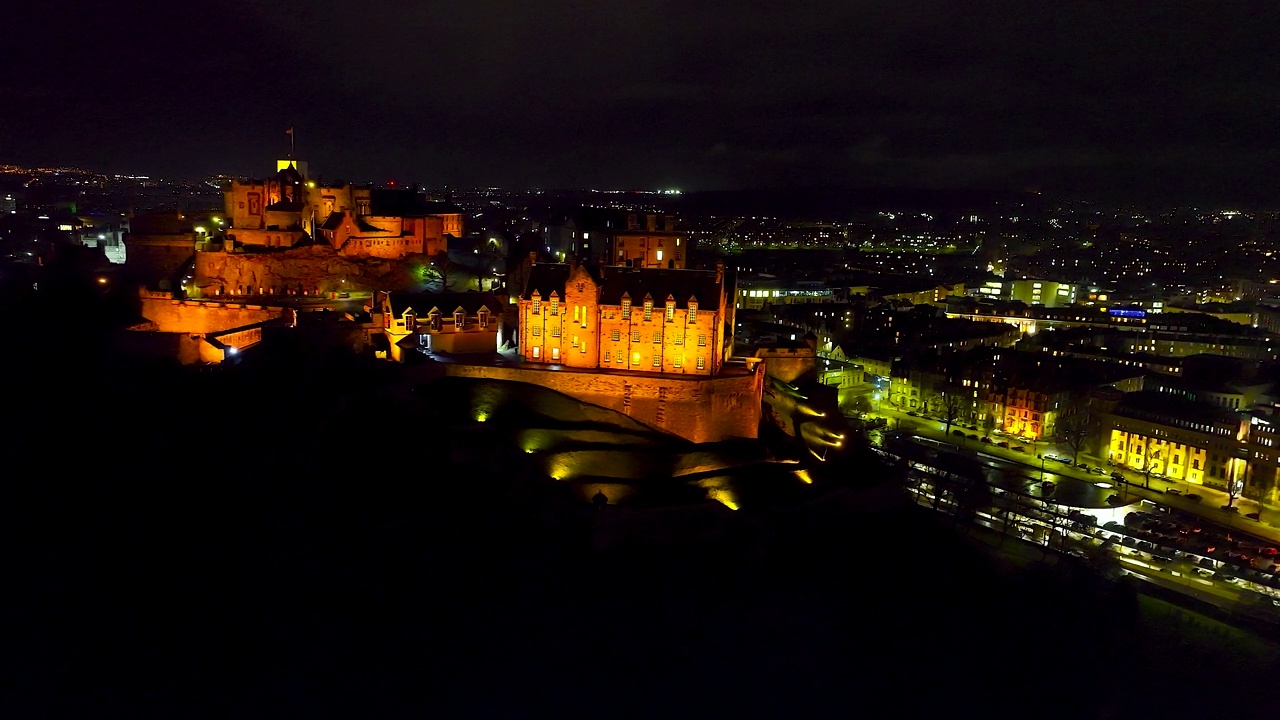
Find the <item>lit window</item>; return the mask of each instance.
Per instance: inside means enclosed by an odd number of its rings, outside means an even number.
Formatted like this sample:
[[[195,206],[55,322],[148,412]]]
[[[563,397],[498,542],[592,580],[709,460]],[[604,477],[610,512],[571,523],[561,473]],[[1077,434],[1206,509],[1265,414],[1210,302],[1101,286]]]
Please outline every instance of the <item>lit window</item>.
[[[705,357],[698,357],[697,360],[696,366],[698,370],[705,370]]]
[[[615,362],[618,364],[624,364],[624,352],[618,352],[615,358]]]
[[[674,318],[675,302],[668,301],[666,305],[666,322],[673,322]]]
[[[580,312],[582,309],[580,306],[576,305],[574,307],[574,322],[580,322]]]
[[[534,325],[531,329],[532,336],[537,337],[541,337],[541,326]]]
[[[663,250],[659,249],[656,252],[656,258],[658,262],[662,261],[663,257]]]
[[[645,300],[644,305],[643,320],[647,322],[652,320],[652,316],[653,304],[652,300]]]
[[[640,331],[633,331],[632,336],[632,342],[636,343],[640,342]]]
[[[700,334],[698,337],[698,346],[705,347],[706,345],[707,336],[704,334]]]
[[[616,342],[620,340],[620,331],[616,329],[611,332],[611,337],[612,341]]]
[[[677,345],[683,345],[683,338],[680,334],[675,337],[674,344]]]
[[[558,314],[558,298],[552,297],[551,302],[550,314],[554,316]]]
[[[632,365],[640,365],[640,355],[637,351],[637,353],[633,353],[632,360]]]
[[[558,360],[560,355],[560,348],[557,346],[552,348],[552,360]]]
[[[661,343],[661,332],[653,332],[653,343],[657,344]]]
[[[661,367],[661,358],[660,354],[655,354],[652,361],[652,367]]]
[[[541,347],[534,345],[532,353],[532,357],[539,360],[540,356]]]
[[[674,368],[678,369],[682,368],[683,356],[681,355],[676,355],[674,359],[673,364]]]
[[[483,329],[487,329],[488,319],[488,314],[487,310],[481,310],[478,314],[479,325]]]
[[[532,314],[540,314],[540,300],[538,297],[534,297],[532,301]]]
[[[698,307],[696,302],[690,302],[688,312],[688,323],[692,324],[696,323],[697,319],[697,315]]]
[[[455,329],[462,329],[465,323],[465,312],[455,312],[454,317]]]
[[[552,329],[552,336],[558,339],[561,335],[561,330],[558,325],[554,325]]]
[[[607,363],[611,362],[611,355],[610,351],[605,350],[603,357],[603,363]]]
[[[630,319],[631,309],[631,303],[630,299],[623,298],[622,303],[622,319],[626,320]]]

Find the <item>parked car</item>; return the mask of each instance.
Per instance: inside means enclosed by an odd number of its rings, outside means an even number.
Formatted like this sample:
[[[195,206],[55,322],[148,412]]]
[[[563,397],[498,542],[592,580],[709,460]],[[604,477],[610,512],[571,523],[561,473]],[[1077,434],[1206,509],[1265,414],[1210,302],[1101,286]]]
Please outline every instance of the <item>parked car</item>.
[[[1194,575],[1202,578],[1206,578],[1211,577],[1213,573],[1206,569],[1199,567],[1194,567],[1191,571]]]
[[[1260,521],[1260,512],[1252,512],[1245,514],[1245,517],[1256,521]]]
[[[1123,483],[1124,479],[1122,474],[1118,472],[1112,472],[1110,476],[1115,481]]]
[[[918,413],[914,411],[908,411],[907,414],[912,417],[920,417],[919,413]]]
[[[993,442],[991,438],[987,436],[985,436],[981,438],[981,442],[989,444],[992,444]]]
[[[1006,441],[1002,441],[998,443],[997,442],[997,446],[1002,448],[1006,448],[1006,449],[1010,447],[1010,443]]]
[[[1026,453],[1028,449],[1024,446],[1018,445],[1011,448],[1011,449],[1016,452],[1022,453]]]
[[[1220,509],[1227,513],[1238,514],[1239,512],[1239,508],[1235,506],[1229,505],[1223,505]]]
[[[1091,469],[1092,473],[1096,475],[1101,475],[1105,474],[1103,468],[1099,467],[1095,467]]]
[[[1199,502],[1202,500],[1202,496],[1194,493],[1189,493],[1184,496],[1187,500],[1194,502]]]

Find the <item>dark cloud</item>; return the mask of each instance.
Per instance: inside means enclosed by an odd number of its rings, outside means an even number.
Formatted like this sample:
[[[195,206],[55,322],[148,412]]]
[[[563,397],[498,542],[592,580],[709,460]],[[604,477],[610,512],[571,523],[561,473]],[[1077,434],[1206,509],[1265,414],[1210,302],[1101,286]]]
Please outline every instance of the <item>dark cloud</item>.
[[[183,3],[129,0],[111,3],[23,3],[8,31],[16,39],[0,72],[0,160],[59,162],[168,174],[256,171],[284,147],[283,128],[296,125],[301,151],[329,176],[389,177],[458,184],[732,187],[782,184],[1060,187],[1069,191],[1280,195],[1275,109],[1280,101],[1280,47],[1271,36],[1280,15],[1272,2],[924,2],[734,2],[726,0],[352,2],[348,1]]]

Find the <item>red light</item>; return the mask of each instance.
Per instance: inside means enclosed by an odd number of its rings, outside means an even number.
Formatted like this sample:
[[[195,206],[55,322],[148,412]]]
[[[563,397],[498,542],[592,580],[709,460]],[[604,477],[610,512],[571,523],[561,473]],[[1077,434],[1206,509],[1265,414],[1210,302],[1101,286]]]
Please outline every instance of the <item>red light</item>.
[[[391,181],[389,181],[389,186],[394,188],[396,186],[396,182],[393,180]]]

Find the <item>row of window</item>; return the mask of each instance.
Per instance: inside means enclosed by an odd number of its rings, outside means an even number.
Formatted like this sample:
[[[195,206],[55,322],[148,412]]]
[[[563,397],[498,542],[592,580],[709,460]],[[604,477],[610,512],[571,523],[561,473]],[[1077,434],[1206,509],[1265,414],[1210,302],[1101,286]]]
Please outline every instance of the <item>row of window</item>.
[[[584,327],[587,320],[586,307],[574,306],[574,321],[582,323]],[[697,303],[689,303],[687,322],[692,325],[697,322]],[[630,319],[631,313],[631,303],[630,299],[623,299],[622,304],[622,319]],[[645,301],[643,308],[645,321],[651,321],[653,312],[653,301]],[[675,303],[669,301],[666,305],[666,322],[674,322]],[[541,314],[541,299],[536,297],[532,301],[532,314]],[[550,302],[550,314],[554,316],[559,314],[558,299],[553,297]]]
[[[641,342],[642,332],[637,330],[632,332],[631,342],[636,343]],[[616,329],[611,331],[611,340],[615,342],[619,342],[621,338],[620,330]],[[698,346],[705,347],[707,343],[707,337],[704,333],[698,336]],[[662,334],[654,331],[652,343],[658,344],[662,342]],[[679,345],[683,345],[683,337],[677,336],[673,344]]]
[[[625,361],[625,351],[619,351],[615,354],[610,351],[606,350],[603,356],[603,363],[615,362],[615,364],[623,364]],[[684,359],[684,355],[676,355],[673,359],[673,367],[677,369],[683,368]],[[641,357],[640,353],[632,353],[631,366],[637,366],[641,364]],[[660,368],[662,359],[661,355],[655,354],[652,358],[652,367]],[[698,357],[696,360],[696,369],[701,370],[705,370],[705,357]]]

